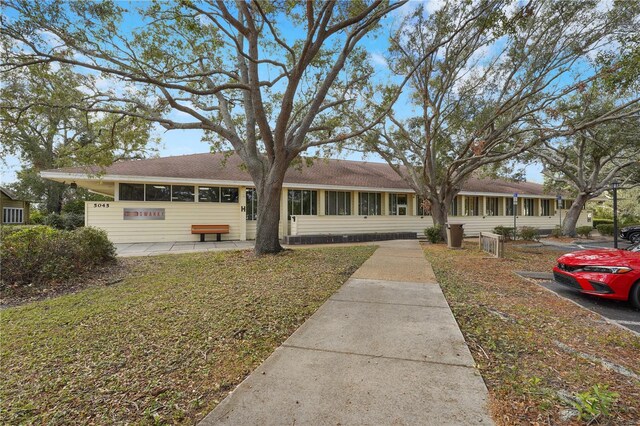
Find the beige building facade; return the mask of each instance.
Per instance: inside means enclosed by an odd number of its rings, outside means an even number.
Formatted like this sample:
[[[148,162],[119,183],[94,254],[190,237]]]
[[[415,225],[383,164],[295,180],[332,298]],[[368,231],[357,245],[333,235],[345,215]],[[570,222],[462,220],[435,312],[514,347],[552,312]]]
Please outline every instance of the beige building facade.
[[[113,197],[113,201],[85,203],[85,224],[106,230],[111,240],[117,243],[179,241],[199,241],[199,235],[191,234],[191,225],[229,225],[229,233],[222,236],[223,240],[255,240],[257,203],[250,176],[241,166],[239,158],[212,154],[194,155],[122,162],[102,170],[76,168],[42,171],[43,178],[69,183],[73,182],[94,192]],[[337,160],[317,160],[312,166],[288,171],[282,192],[279,236],[314,235],[341,235],[365,233],[414,232],[421,236],[425,228],[433,225],[432,219],[413,190],[386,164]],[[560,223],[563,210],[556,207],[556,195],[545,194],[542,185],[489,180],[471,180],[452,203],[449,223],[463,223],[465,234],[474,235],[482,231],[490,231],[498,225],[513,226],[513,194],[519,193],[515,214],[518,227],[527,226],[550,230]],[[580,217],[579,225],[590,224],[590,212],[584,210]],[[563,200],[563,207],[569,207],[571,200]]]
[[[29,201],[21,200],[12,193],[12,192],[5,188],[0,187],[0,211],[2,214],[1,220],[3,225],[14,225],[25,224],[29,222],[30,210],[30,205]]]

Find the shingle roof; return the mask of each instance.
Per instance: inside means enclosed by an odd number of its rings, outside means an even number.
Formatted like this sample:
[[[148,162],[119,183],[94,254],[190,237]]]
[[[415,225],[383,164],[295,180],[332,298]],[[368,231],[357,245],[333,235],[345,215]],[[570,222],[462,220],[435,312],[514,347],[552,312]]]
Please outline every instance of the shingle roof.
[[[103,170],[97,167],[75,167],[50,170],[46,172],[102,174],[107,175],[171,178],[198,179],[249,182],[251,178],[248,172],[243,168],[241,159],[236,155],[226,156],[222,154],[201,153],[197,154],[117,162]],[[330,159],[318,159],[310,166],[289,169],[285,177],[285,184],[306,184],[310,185],[379,188],[411,190],[407,184],[388,164],[383,163]],[[499,180],[470,178],[463,186],[462,191],[503,194],[519,193],[525,195],[545,195],[542,185],[529,182],[515,182]]]
[[[18,200],[15,194],[11,191],[3,187],[0,187],[0,192],[4,193],[4,194],[12,200]]]

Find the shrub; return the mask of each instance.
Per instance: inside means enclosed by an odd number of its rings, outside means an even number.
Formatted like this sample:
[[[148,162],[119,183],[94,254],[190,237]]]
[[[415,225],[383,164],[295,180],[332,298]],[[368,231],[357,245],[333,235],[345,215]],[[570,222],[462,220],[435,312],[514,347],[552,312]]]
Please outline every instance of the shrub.
[[[594,217],[593,222],[593,228],[597,228],[599,224],[613,224],[613,220],[611,219],[604,219],[600,218],[596,219]]]
[[[604,236],[613,236],[613,224],[601,224],[597,226],[597,229],[600,234]]]
[[[33,284],[39,285],[63,281],[88,270],[97,265],[113,260],[115,255],[115,249],[103,231],[89,228],[83,228],[74,232],[59,230],[47,226],[37,225],[15,230],[3,231],[3,238],[0,244],[0,254],[3,263],[2,278],[3,283],[21,286]]]
[[[84,265],[96,265],[114,260],[116,252],[113,243],[109,240],[106,232],[100,229],[89,227],[83,227],[76,229],[73,233],[73,241],[79,257]]]
[[[42,211],[38,210],[32,210],[30,213],[29,218],[29,222],[32,224],[36,225],[40,225],[44,224],[44,221],[46,216]]]
[[[47,214],[44,219],[43,224],[53,228],[60,229],[64,229],[64,221],[61,215],[57,213],[53,212],[48,214]]]
[[[588,238],[590,234],[593,230],[592,226],[581,226],[576,228],[576,232],[579,236],[583,237]]]
[[[576,394],[576,400],[573,404],[578,411],[578,416],[579,420],[588,421],[590,423],[599,418],[606,418],[610,416],[611,411],[615,403],[619,397],[619,393],[608,390],[608,385],[597,384],[587,391]]]
[[[429,242],[434,243],[434,244],[439,242],[443,240],[442,239],[441,233],[442,227],[439,225],[435,225],[435,226],[424,229],[424,233],[427,238]]]
[[[84,214],[70,213],[64,213],[62,217],[63,228],[67,230],[73,230],[84,226]]]
[[[514,228],[512,227],[506,227],[501,225],[494,228],[493,231],[496,234],[503,236],[504,240],[510,240],[514,233]]]
[[[562,237],[563,233],[562,231],[562,227],[558,225],[557,224],[551,232],[551,236],[555,238],[559,238]]]
[[[539,230],[536,228],[525,226],[524,226],[520,228],[519,235],[521,239],[529,241],[537,241],[540,239]]]

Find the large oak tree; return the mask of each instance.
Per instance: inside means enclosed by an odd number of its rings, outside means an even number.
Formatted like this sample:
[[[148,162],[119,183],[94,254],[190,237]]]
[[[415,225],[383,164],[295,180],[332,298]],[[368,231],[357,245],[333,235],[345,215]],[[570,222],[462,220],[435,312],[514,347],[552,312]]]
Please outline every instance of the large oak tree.
[[[508,160],[545,141],[566,137],[608,121],[624,117],[638,110],[639,95],[617,99],[605,109],[570,122],[550,119],[547,112],[555,109],[570,96],[583,90],[592,80],[617,71],[620,58],[617,54],[616,37],[638,27],[638,5],[631,2],[616,3],[610,10],[602,10],[596,1],[531,0],[522,5],[506,0],[483,0],[478,2],[447,1],[437,12],[429,13],[421,5],[406,17],[392,38],[388,60],[392,82],[394,77],[410,75],[409,90],[384,121],[361,139],[363,149],[378,153],[398,172],[419,195],[430,203],[434,224],[443,225],[447,222],[450,205],[466,180],[480,169]],[[364,122],[377,112],[364,109],[353,119]],[[594,59],[598,52],[607,54],[607,66],[600,66]]]
[[[129,115],[157,122],[166,129],[202,129],[218,149],[229,145],[243,160],[256,186],[258,203],[256,254],[281,251],[278,234],[281,190],[286,169],[300,153],[310,148],[343,141],[360,133],[362,129],[351,130],[344,122],[344,108],[355,101],[351,94],[367,81],[370,73],[365,53],[357,47],[364,37],[378,26],[382,18],[406,2],[385,0],[329,1],[215,1],[145,2],[130,10],[113,1],[67,3],[56,1],[6,0],[1,34],[15,43],[2,65],[5,70],[40,62],[60,62],[104,75],[128,86],[94,94],[91,110],[111,112],[127,110]]]

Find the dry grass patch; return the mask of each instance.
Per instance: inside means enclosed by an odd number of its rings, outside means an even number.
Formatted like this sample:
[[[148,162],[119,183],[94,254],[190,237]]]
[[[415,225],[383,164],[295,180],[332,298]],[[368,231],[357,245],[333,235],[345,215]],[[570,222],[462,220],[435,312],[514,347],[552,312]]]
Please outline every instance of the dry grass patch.
[[[425,245],[425,253],[435,272],[492,396],[494,417],[499,424],[583,424],[587,421],[578,421],[573,405],[577,394],[591,389],[595,385],[609,385],[608,392],[618,392],[619,398],[611,406],[611,414],[597,416],[593,424],[637,425],[640,418],[640,337],[603,321],[601,317],[577,306],[570,302],[515,274],[519,270],[549,272],[561,252],[541,247],[527,247],[507,244],[505,259],[490,258],[469,242],[462,251],[449,250],[443,245]]]
[[[256,258],[247,252],[204,253],[125,259],[131,275],[121,283],[108,287],[94,288],[1,311],[1,330],[0,417],[4,422],[16,424],[98,424],[118,423],[155,424],[193,423],[205,415],[315,311],[376,249],[368,246],[286,251],[279,255]]]

